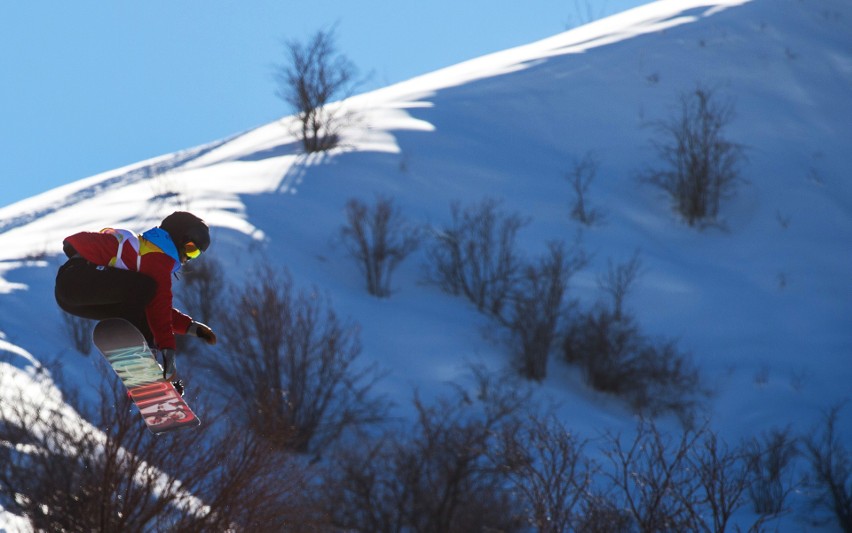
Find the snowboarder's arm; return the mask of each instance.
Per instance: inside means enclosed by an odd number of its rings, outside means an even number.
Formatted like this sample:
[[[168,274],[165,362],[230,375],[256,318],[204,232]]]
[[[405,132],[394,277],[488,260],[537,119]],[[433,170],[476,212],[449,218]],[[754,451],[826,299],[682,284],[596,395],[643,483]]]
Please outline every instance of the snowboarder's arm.
[[[142,263],[146,274],[154,278],[157,283],[157,289],[153,298],[146,307],[146,316],[156,344],[158,349],[176,349],[174,333],[171,283],[171,272],[173,260],[164,254],[147,254],[154,257],[146,257],[146,263]]]
[[[176,334],[186,335],[193,322],[192,318],[176,309],[172,308],[171,315],[172,331]]]

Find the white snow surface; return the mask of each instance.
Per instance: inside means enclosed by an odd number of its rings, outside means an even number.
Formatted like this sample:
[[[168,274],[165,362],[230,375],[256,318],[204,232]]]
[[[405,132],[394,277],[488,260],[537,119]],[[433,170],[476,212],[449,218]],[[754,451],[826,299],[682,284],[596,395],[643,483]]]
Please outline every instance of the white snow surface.
[[[506,350],[481,335],[485,321],[467,302],[420,283],[424,252],[413,254],[395,273],[393,297],[379,301],[366,293],[361,275],[336,238],[344,221],[343,206],[350,197],[371,201],[379,194],[393,197],[410,222],[439,226],[449,220],[451,203],[494,198],[532,220],[519,234],[519,247],[532,258],[545,251],[547,241],[579,239],[593,260],[572,281],[571,296],[590,306],[600,295],[595,282],[610,262],[623,262],[639,251],[643,272],[626,304],[650,335],[677,339],[677,347],[692,354],[714,396],[708,401],[711,425],[732,442],[780,426],[804,433],[817,424],[824,409],[850,398],[852,371],[852,4],[847,0],[662,0],[523,46],[456,65],[338,103],[357,118],[344,133],[343,147],[322,155],[303,155],[288,117],[223,140],[90,177],[0,209],[0,360],[21,370],[61,359],[66,375],[85,383],[94,366],[70,347],[51,291],[65,235],[109,226],[144,231],[175,209],[189,209],[212,223],[213,244],[208,253],[225,267],[229,278],[238,284],[260,261],[287,268],[299,287],[316,287],[329,295],[336,312],[361,324],[362,359],[389,371],[375,389],[395,402],[395,414],[408,415],[414,389],[427,396],[446,392],[445,382],[463,379],[471,362],[497,369],[510,364]],[[681,222],[658,191],[637,181],[639,171],[658,162],[648,122],[673,117],[679,96],[700,84],[733,101],[737,113],[725,134],[748,147],[743,184],[721,209],[726,228],[694,229]],[[539,397],[557,402],[567,426],[593,437],[607,430],[628,431],[636,421],[622,404],[587,388],[572,369],[553,356],[546,381],[534,387]],[[584,229],[569,217],[572,195],[565,173],[588,152],[601,162],[586,201],[605,212],[605,223]],[[840,431],[852,438],[852,405],[841,411]],[[18,380],[5,380],[0,402],[15,397]],[[190,389],[205,385],[183,364]],[[15,520],[0,513],[0,528],[15,529]],[[792,517],[784,530],[808,529]]]

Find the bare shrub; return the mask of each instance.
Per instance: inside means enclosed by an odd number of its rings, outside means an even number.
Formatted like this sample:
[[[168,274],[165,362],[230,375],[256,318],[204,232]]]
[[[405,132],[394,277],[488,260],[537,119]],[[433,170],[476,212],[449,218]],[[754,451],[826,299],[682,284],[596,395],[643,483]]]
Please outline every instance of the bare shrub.
[[[607,447],[602,451],[609,463],[609,468],[604,468],[604,475],[609,481],[614,491],[613,496],[618,503],[617,507],[626,510],[640,531],[697,531],[691,507],[698,490],[695,478],[686,467],[689,449],[698,442],[699,434],[691,431],[684,432],[676,441],[660,432],[654,424],[642,421],[637,428],[635,437],[625,443],[619,435],[609,435]]]
[[[616,265],[609,261],[606,275],[598,278],[598,285],[601,290],[610,296],[612,313],[615,319],[620,320],[623,316],[623,312],[624,302],[631,288],[638,278],[641,267],[641,262],[638,251],[631,258],[627,263]]]
[[[499,319],[502,324],[510,332],[509,343],[514,352],[520,374],[528,379],[540,381],[546,377],[548,360],[552,345],[557,337],[561,334],[565,313],[565,296],[571,276],[587,262],[583,253],[577,249],[569,252],[562,243],[550,243],[548,254],[541,258],[537,264],[530,264],[524,267],[512,290],[511,301],[506,312],[508,316]]]
[[[270,527],[277,530],[287,522],[304,519],[308,503],[302,496],[306,485],[304,473],[284,455],[267,449],[252,434],[219,426],[229,419],[208,409],[205,425],[193,430],[184,430],[161,437],[151,436],[127,397],[123,386],[104,362],[100,364],[102,374],[109,372],[112,376],[102,383],[97,411],[86,408],[71,394],[63,398],[104,432],[71,421],[68,406],[57,402],[46,387],[36,402],[22,393],[18,401],[3,406],[0,422],[0,499],[7,510],[28,519],[36,531],[142,531],[157,530],[202,531],[251,530]]]
[[[607,507],[625,510],[638,531],[726,531],[734,513],[744,505],[744,496],[749,486],[749,479],[745,453],[743,447],[730,447],[705,425],[694,429],[686,429],[678,437],[663,434],[656,425],[643,420],[639,424],[632,440],[623,441],[619,435],[609,435],[603,452],[610,466],[602,469],[610,485],[607,493],[611,499]],[[749,530],[757,530],[764,521],[760,517]]]
[[[676,211],[691,225],[716,222],[722,200],[732,196],[740,179],[740,168],[746,159],[744,146],[728,140],[723,133],[735,115],[732,102],[719,102],[713,90],[698,85],[696,89],[680,95],[680,114],[667,120],[662,120],[652,124],[660,137],[652,142],[663,163],[661,168],[647,170],[640,179],[663,189],[673,201]]]
[[[574,317],[566,332],[563,349],[566,360],[581,367],[586,381],[595,389],[621,396],[639,413],[653,417],[666,411],[676,413],[686,423],[690,423],[702,392],[697,369],[687,356],[679,351],[673,341],[653,341],[642,334],[633,315],[624,311],[624,300],[636,278],[640,264],[637,255],[628,264],[613,267],[611,263],[607,275],[600,280],[601,289],[612,297],[610,305],[602,303]]]
[[[830,409],[824,416],[824,425],[819,432],[814,431],[812,435],[805,439],[805,452],[810,464],[810,483],[817,493],[814,502],[816,508],[827,511],[832,514],[838,526],[845,532],[852,532],[852,453],[845,443],[849,443],[839,434],[837,424],[841,406],[838,405]]]
[[[372,208],[358,199],[349,199],[345,208],[347,223],[341,229],[341,235],[346,248],[366,277],[367,291],[372,295],[379,297],[388,297],[391,293],[391,276],[398,265],[419,246],[420,234],[418,229],[407,224],[401,212],[391,198],[379,196]]]
[[[335,28],[317,31],[305,44],[292,40],[286,42],[288,60],[286,64],[276,67],[276,78],[278,85],[276,95],[290,105],[296,112],[300,127],[300,135],[305,151],[310,153],[328,150],[338,145],[340,129],[346,125],[347,117],[338,111],[329,110],[328,105],[334,97],[350,95],[355,85],[356,68],[345,55],[338,53],[335,42]]]
[[[499,435],[499,442],[492,454],[496,463],[501,465],[512,483],[513,489],[521,495],[520,507],[527,510],[527,522],[541,532],[590,531],[590,523],[585,520],[583,507],[592,488],[592,480],[599,472],[597,466],[582,454],[586,443],[569,432],[556,417],[551,415],[544,417],[532,416],[519,427],[507,425]]]
[[[784,430],[774,429],[760,438],[754,437],[747,445],[749,459],[748,466],[752,478],[752,482],[749,488],[749,493],[755,512],[764,515],[777,515],[785,511],[785,501],[787,497],[797,486],[792,478],[791,467],[793,461],[799,454],[796,438],[792,436],[789,428]]]
[[[65,329],[69,336],[73,347],[83,355],[89,355],[92,350],[92,337],[93,323],[91,320],[76,316],[65,312],[61,312]]]
[[[565,311],[565,295],[570,277],[586,263],[585,255],[576,247],[569,252],[563,243],[549,243],[547,254],[534,263],[525,263],[514,248],[517,231],[527,223],[519,214],[503,212],[496,200],[488,199],[463,209],[456,202],[452,206],[452,224],[437,234],[428,252],[429,258],[425,278],[451,294],[463,295],[507,333],[506,341],[515,356],[518,371],[526,378],[540,381],[546,377],[548,360],[553,342],[560,335]]]
[[[318,295],[316,291],[297,290],[287,272],[275,272],[271,267],[260,267],[243,288],[235,291],[230,306],[234,314],[223,337],[227,356],[206,359],[207,364],[236,395],[246,421],[253,430],[280,447],[301,452],[322,448],[339,436],[345,429],[380,420],[384,413],[384,402],[370,396],[370,390],[380,376],[374,366],[361,366],[357,360],[361,351],[358,326],[339,319],[328,300]]]
[[[519,531],[522,523],[502,469],[490,460],[489,452],[495,445],[498,434],[517,424],[521,407],[528,401],[527,396],[479,371],[477,375],[477,388],[471,392],[458,388],[456,396],[440,398],[434,405],[427,405],[416,396],[414,401],[417,417],[414,424],[371,443],[342,449],[336,455],[325,476],[323,498],[336,526],[345,530],[370,531],[466,532],[471,531]]]
[[[450,225],[438,233],[428,251],[429,259],[425,276],[427,281],[435,284],[448,293],[465,296],[482,312],[495,316],[500,316],[518,278],[521,264],[514,246],[516,233],[526,222],[518,214],[501,211],[498,201],[487,199],[480,203],[463,209],[457,202],[451,206],[452,221]]]
[[[697,499],[692,505],[692,517],[700,526],[700,530],[705,531],[723,532],[728,530],[728,526],[735,512],[743,507],[746,493],[752,487],[748,469],[748,455],[745,449],[739,446],[731,447],[705,426],[695,431],[700,435],[699,441],[691,447],[687,458],[690,469],[695,473],[698,485]],[[756,531],[758,526],[764,522],[762,518],[755,522],[749,531]]]
[[[599,162],[591,153],[587,153],[583,158],[575,161],[572,168],[565,176],[572,188],[574,195],[574,202],[570,214],[573,219],[587,226],[591,226],[603,221],[604,215],[600,209],[590,207],[587,203],[587,198],[588,190],[596,177],[599,166]]]
[[[684,422],[689,423],[699,402],[700,382],[697,370],[686,355],[679,352],[672,341],[654,343],[642,335],[632,316],[624,314],[619,321],[609,310],[600,307],[575,319],[567,334],[564,349],[566,360],[581,365],[586,381],[595,389],[621,396],[638,412],[646,415],[655,416],[667,411],[677,414]]]

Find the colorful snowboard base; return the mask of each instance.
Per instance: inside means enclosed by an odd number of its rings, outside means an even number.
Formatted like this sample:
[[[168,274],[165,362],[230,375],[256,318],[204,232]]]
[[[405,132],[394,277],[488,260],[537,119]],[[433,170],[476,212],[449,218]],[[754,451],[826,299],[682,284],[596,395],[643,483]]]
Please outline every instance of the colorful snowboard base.
[[[131,398],[138,408],[149,430],[154,434],[158,434],[178,429],[195,427],[202,424],[171,383],[163,378],[163,371],[141,333],[129,321],[119,318],[111,318],[99,322],[94,329],[93,336],[94,343],[110,364],[126,387]]]

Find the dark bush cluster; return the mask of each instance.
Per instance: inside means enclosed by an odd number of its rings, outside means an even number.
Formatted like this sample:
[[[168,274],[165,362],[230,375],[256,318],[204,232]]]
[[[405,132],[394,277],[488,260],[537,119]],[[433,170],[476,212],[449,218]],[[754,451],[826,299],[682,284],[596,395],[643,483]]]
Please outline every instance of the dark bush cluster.
[[[732,446],[706,424],[669,434],[648,420],[641,420],[629,435],[610,433],[595,439],[595,451],[551,413],[531,409],[528,394],[518,394],[518,386],[509,380],[481,375],[474,390],[459,389],[455,395],[438,400],[431,408],[415,398],[417,420],[375,439],[337,451],[322,473],[320,500],[332,524],[344,531],[531,531],[558,532],[771,530],[769,522],[792,510],[784,498],[775,510],[757,510],[755,496],[765,480],[754,473],[754,460],[767,460],[775,451],[761,445],[758,454],[750,441]],[[835,500],[829,489],[845,479],[836,473],[837,454],[834,468],[819,470],[820,461],[810,461],[814,473],[833,471],[831,482],[812,485],[823,508],[834,509]],[[793,463],[784,463],[780,470],[781,491],[786,494],[798,486]],[[848,458],[849,451],[821,440],[828,434],[808,440],[817,444],[817,456],[841,452]]]
[[[170,531],[283,530],[291,523],[308,523],[309,503],[304,496],[307,478],[294,459],[271,448],[251,432],[228,426],[228,417],[215,409],[205,410],[205,425],[196,430],[185,430],[157,437],[149,433],[127,397],[123,386],[106,363],[101,363],[100,403],[92,410],[72,396],[65,398],[69,405],[58,404],[45,383],[42,394],[22,394],[14,401],[3,405],[0,421],[0,503],[8,511],[28,518],[36,531]],[[68,413],[74,408],[94,424],[80,423]]]
[[[664,412],[674,412],[687,422],[692,416],[701,396],[701,386],[697,369],[685,355],[680,353],[672,341],[655,342],[643,335],[632,315],[623,315],[619,318],[609,309],[598,307],[575,318],[566,334],[563,347],[566,360],[577,365],[582,369],[586,382],[596,390],[613,394],[625,399],[637,412],[650,416],[655,416]]]
[[[340,450],[324,472],[322,497],[333,523],[343,530],[396,532],[401,531],[445,532],[482,531],[519,531],[524,523],[519,504],[506,481],[502,465],[494,461],[491,455],[500,434],[517,425],[527,397],[508,387],[495,385],[494,380],[480,373],[476,389],[472,391],[459,390],[453,397],[440,399],[432,406],[415,397],[416,420],[411,424],[387,433],[372,442]]]
[[[449,223],[433,231],[427,244],[424,280],[448,293],[465,297],[496,324],[521,376],[541,382],[547,375],[548,362],[554,346],[561,345],[565,360],[582,368],[586,381],[595,389],[621,396],[638,412],[653,416],[670,410],[689,422],[703,393],[697,369],[673,341],[653,339],[642,333],[635,315],[623,311],[624,299],[638,272],[638,258],[616,269],[612,267],[600,286],[612,301],[583,310],[569,295],[569,280],[587,261],[579,246],[568,247],[562,242],[549,242],[547,254],[530,262],[518,252],[514,241],[529,219],[503,209],[500,202],[491,198],[466,206],[452,203]],[[673,199],[676,209],[690,225],[717,223],[722,200],[733,195],[740,180],[739,170],[745,160],[745,148],[725,137],[725,129],[734,116],[733,103],[720,101],[713,91],[699,85],[693,92],[681,94],[679,115],[654,123],[658,136],[653,143],[664,164],[643,174],[641,179],[662,188]],[[411,231],[390,198],[381,198],[372,209],[354,198],[347,205],[347,224],[340,230],[349,251],[366,275],[368,291],[376,296],[390,295],[390,274],[420,243],[421,233]],[[570,216],[585,226],[592,226],[602,219],[602,212],[589,206],[587,196],[598,170],[598,160],[588,152],[567,175],[575,196]]]
[[[785,429],[735,446],[727,443],[706,424],[669,433],[645,419],[627,434],[607,433],[590,441],[571,432],[552,412],[539,410],[531,400],[530,389],[516,379],[475,369],[473,386],[455,385],[454,392],[428,402],[415,394],[412,420],[384,425],[384,431],[339,439],[318,461],[307,462],[246,427],[234,424],[234,417],[205,405],[206,423],[202,428],[154,437],[143,426],[115,378],[104,381],[99,411],[89,412],[71,397],[69,401],[95,422],[94,428],[76,422],[48,394],[24,396],[4,408],[0,423],[0,503],[7,510],[28,518],[36,530],[77,531],[158,530],[203,531],[217,530],[444,532],[491,531],[520,532],[696,531],[765,530],[770,521],[792,510],[786,497],[799,487],[812,497],[815,513],[810,519],[832,520],[849,532],[852,452],[837,433],[838,408],[827,414],[823,426],[798,439]],[[806,479],[796,480],[796,460],[804,457],[809,473]]]
[[[639,272],[640,263],[637,254],[627,264],[614,267],[611,263],[607,274],[600,279],[600,288],[610,299],[585,311],[569,296],[569,283],[572,276],[586,265],[588,259],[577,244],[569,248],[562,242],[550,242],[547,254],[534,261],[527,261],[516,251],[515,238],[524,221],[520,215],[503,211],[494,200],[486,200],[463,209],[457,204],[453,204],[451,224],[440,231],[430,244],[425,278],[445,291],[465,297],[497,324],[512,355],[519,374],[528,379],[539,381],[547,377],[547,366],[553,347],[561,345],[565,360],[581,367],[587,382],[595,389],[622,397],[638,412],[651,416],[672,411],[688,421],[700,403],[701,385],[697,369],[671,340],[654,341],[642,333],[634,316],[625,310],[624,301]]]
[[[597,390],[617,395],[627,401],[635,411],[647,416],[655,416],[664,412],[676,413],[684,422],[689,423],[697,408],[702,394],[698,371],[687,356],[679,351],[673,341],[667,340],[654,341],[642,333],[633,314],[626,311],[625,300],[638,275],[641,264],[637,254],[629,262],[616,266],[610,263],[607,274],[599,279],[600,290],[610,298],[587,311],[578,312],[567,329],[563,343],[563,354],[567,361],[580,367],[587,383]]]
[[[517,233],[527,222],[520,214],[504,211],[496,200],[488,199],[464,208],[457,203],[452,205],[450,224],[436,232],[428,248],[428,260],[425,270],[424,279],[451,294],[464,296],[505,332],[504,339],[514,358],[518,372],[529,379],[540,381],[546,377],[548,361],[553,344],[561,334],[565,318],[568,284],[571,276],[585,264],[585,256],[577,246],[569,249],[561,241],[548,244],[548,252],[536,261],[526,261],[516,249],[515,240]]]

